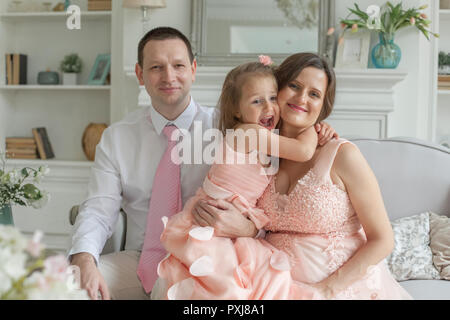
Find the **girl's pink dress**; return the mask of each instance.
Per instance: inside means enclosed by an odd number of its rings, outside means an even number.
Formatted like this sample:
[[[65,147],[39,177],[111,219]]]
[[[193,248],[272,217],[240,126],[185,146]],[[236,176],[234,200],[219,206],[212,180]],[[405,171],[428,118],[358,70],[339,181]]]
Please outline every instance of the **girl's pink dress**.
[[[330,170],[339,147],[342,143],[349,142],[342,139],[329,141],[322,149],[315,159],[313,167],[297,184],[289,195],[280,195],[275,190],[275,182],[276,178],[272,180],[258,203],[258,207],[265,211],[270,221],[264,228],[269,231],[265,239],[272,245],[288,254],[291,266],[291,274],[295,283],[316,283],[326,278],[333,273],[355,254],[358,249],[366,242],[366,237],[351,203],[347,193],[333,184],[330,175]],[[400,286],[392,276],[383,260],[377,265],[369,267],[365,275],[360,277],[337,295],[335,299],[412,299],[410,295]]]
[[[203,228],[196,225],[191,212],[194,205],[199,199],[225,199],[240,208],[241,212],[254,222],[258,228],[262,228],[269,220],[262,210],[255,208],[257,199],[262,195],[270,180],[259,162],[251,164],[250,158],[258,153],[244,154],[235,152],[224,142],[226,153],[219,152],[216,159],[223,159],[224,164],[213,164],[203,185],[185,205],[183,210],[169,219],[161,236],[161,241],[169,255],[158,264],[158,274],[165,284],[164,292],[158,294],[159,298],[178,299],[237,299],[241,300],[262,299],[309,299],[315,296],[314,290],[307,285],[297,284],[294,290],[287,255],[263,240],[245,237],[234,239],[214,236],[212,227]],[[226,164],[227,155],[233,164]]]

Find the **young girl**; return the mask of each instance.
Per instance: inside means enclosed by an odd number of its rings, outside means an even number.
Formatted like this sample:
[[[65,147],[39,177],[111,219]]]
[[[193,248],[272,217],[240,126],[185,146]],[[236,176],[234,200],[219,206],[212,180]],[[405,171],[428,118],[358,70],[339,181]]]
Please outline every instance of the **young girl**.
[[[192,215],[192,208],[199,199],[225,199],[240,209],[243,215],[252,220],[258,229],[263,228],[269,221],[263,211],[256,208],[256,201],[262,195],[270,180],[261,161],[263,155],[274,155],[287,159],[300,162],[310,160],[317,146],[317,134],[312,126],[304,130],[294,138],[281,137],[271,131],[279,122],[280,112],[277,100],[278,86],[271,67],[257,62],[252,62],[236,67],[226,77],[219,102],[221,114],[220,128],[225,136],[222,152],[216,154],[216,159],[197,194],[186,203],[184,210],[169,219],[161,236],[161,242],[169,254],[158,265],[159,284],[151,296],[163,299],[304,299],[313,298],[314,291],[311,287],[298,285],[292,294],[292,282],[286,255],[263,240],[246,237],[232,239],[214,236],[214,228],[197,226]],[[235,143],[244,135],[234,134],[227,134],[227,129],[233,129],[242,134],[256,133],[258,143],[253,143],[247,134],[244,143]],[[242,264],[243,257],[254,256],[251,264]],[[279,139],[278,144],[273,144],[275,138]]]

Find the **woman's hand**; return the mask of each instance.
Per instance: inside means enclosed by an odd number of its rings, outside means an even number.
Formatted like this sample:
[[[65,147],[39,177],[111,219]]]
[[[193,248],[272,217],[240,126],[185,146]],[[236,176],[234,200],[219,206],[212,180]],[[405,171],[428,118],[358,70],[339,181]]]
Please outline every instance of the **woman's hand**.
[[[255,237],[258,231],[255,225],[251,220],[246,218],[234,205],[224,200],[199,200],[194,207],[192,212],[194,219],[199,226],[212,226],[215,230],[215,235],[218,236],[231,238],[242,237]]]
[[[318,143],[321,147],[322,146],[328,142],[333,138],[334,138],[338,139],[339,137],[338,133],[327,123],[323,121],[315,125],[316,132],[318,133]]]

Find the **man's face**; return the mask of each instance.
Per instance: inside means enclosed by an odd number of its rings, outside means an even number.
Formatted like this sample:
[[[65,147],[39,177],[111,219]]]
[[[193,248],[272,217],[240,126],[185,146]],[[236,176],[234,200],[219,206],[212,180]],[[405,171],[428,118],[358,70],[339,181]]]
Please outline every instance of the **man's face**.
[[[140,85],[144,85],[152,100],[152,104],[156,110],[166,116],[173,117],[177,117],[189,104],[190,98],[189,94],[192,84],[195,80],[196,62],[190,63],[188,51],[185,44],[182,40],[175,38],[176,39],[158,40],[150,40],[145,46],[143,52],[143,64],[142,68],[136,63],[136,72]]]

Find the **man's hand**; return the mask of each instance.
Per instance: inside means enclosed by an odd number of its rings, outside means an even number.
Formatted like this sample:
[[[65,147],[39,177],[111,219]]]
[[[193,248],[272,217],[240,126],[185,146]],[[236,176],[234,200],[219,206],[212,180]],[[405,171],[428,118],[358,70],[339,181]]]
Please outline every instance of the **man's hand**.
[[[232,204],[224,200],[199,200],[193,209],[193,216],[197,224],[201,226],[212,226],[215,230],[215,235],[218,236],[231,238],[242,237],[255,237],[258,231],[254,223],[249,219],[242,215],[240,211]]]
[[[328,123],[324,122],[321,122],[315,125],[316,132],[318,133],[318,143],[321,147],[322,146],[328,142],[333,138],[339,139],[339,136],[334,129]]]
[[[103,300],[110,300],[110,295],[105,281],[103,277],[99,271],[95,263],[94,257],[90,254],[85,252],[81,252],[72,256],[71,264],[79,267],[81,276],[81,288],[86,290],[89,296],[93,300],[98,300],[98,292],[100,291]]]

